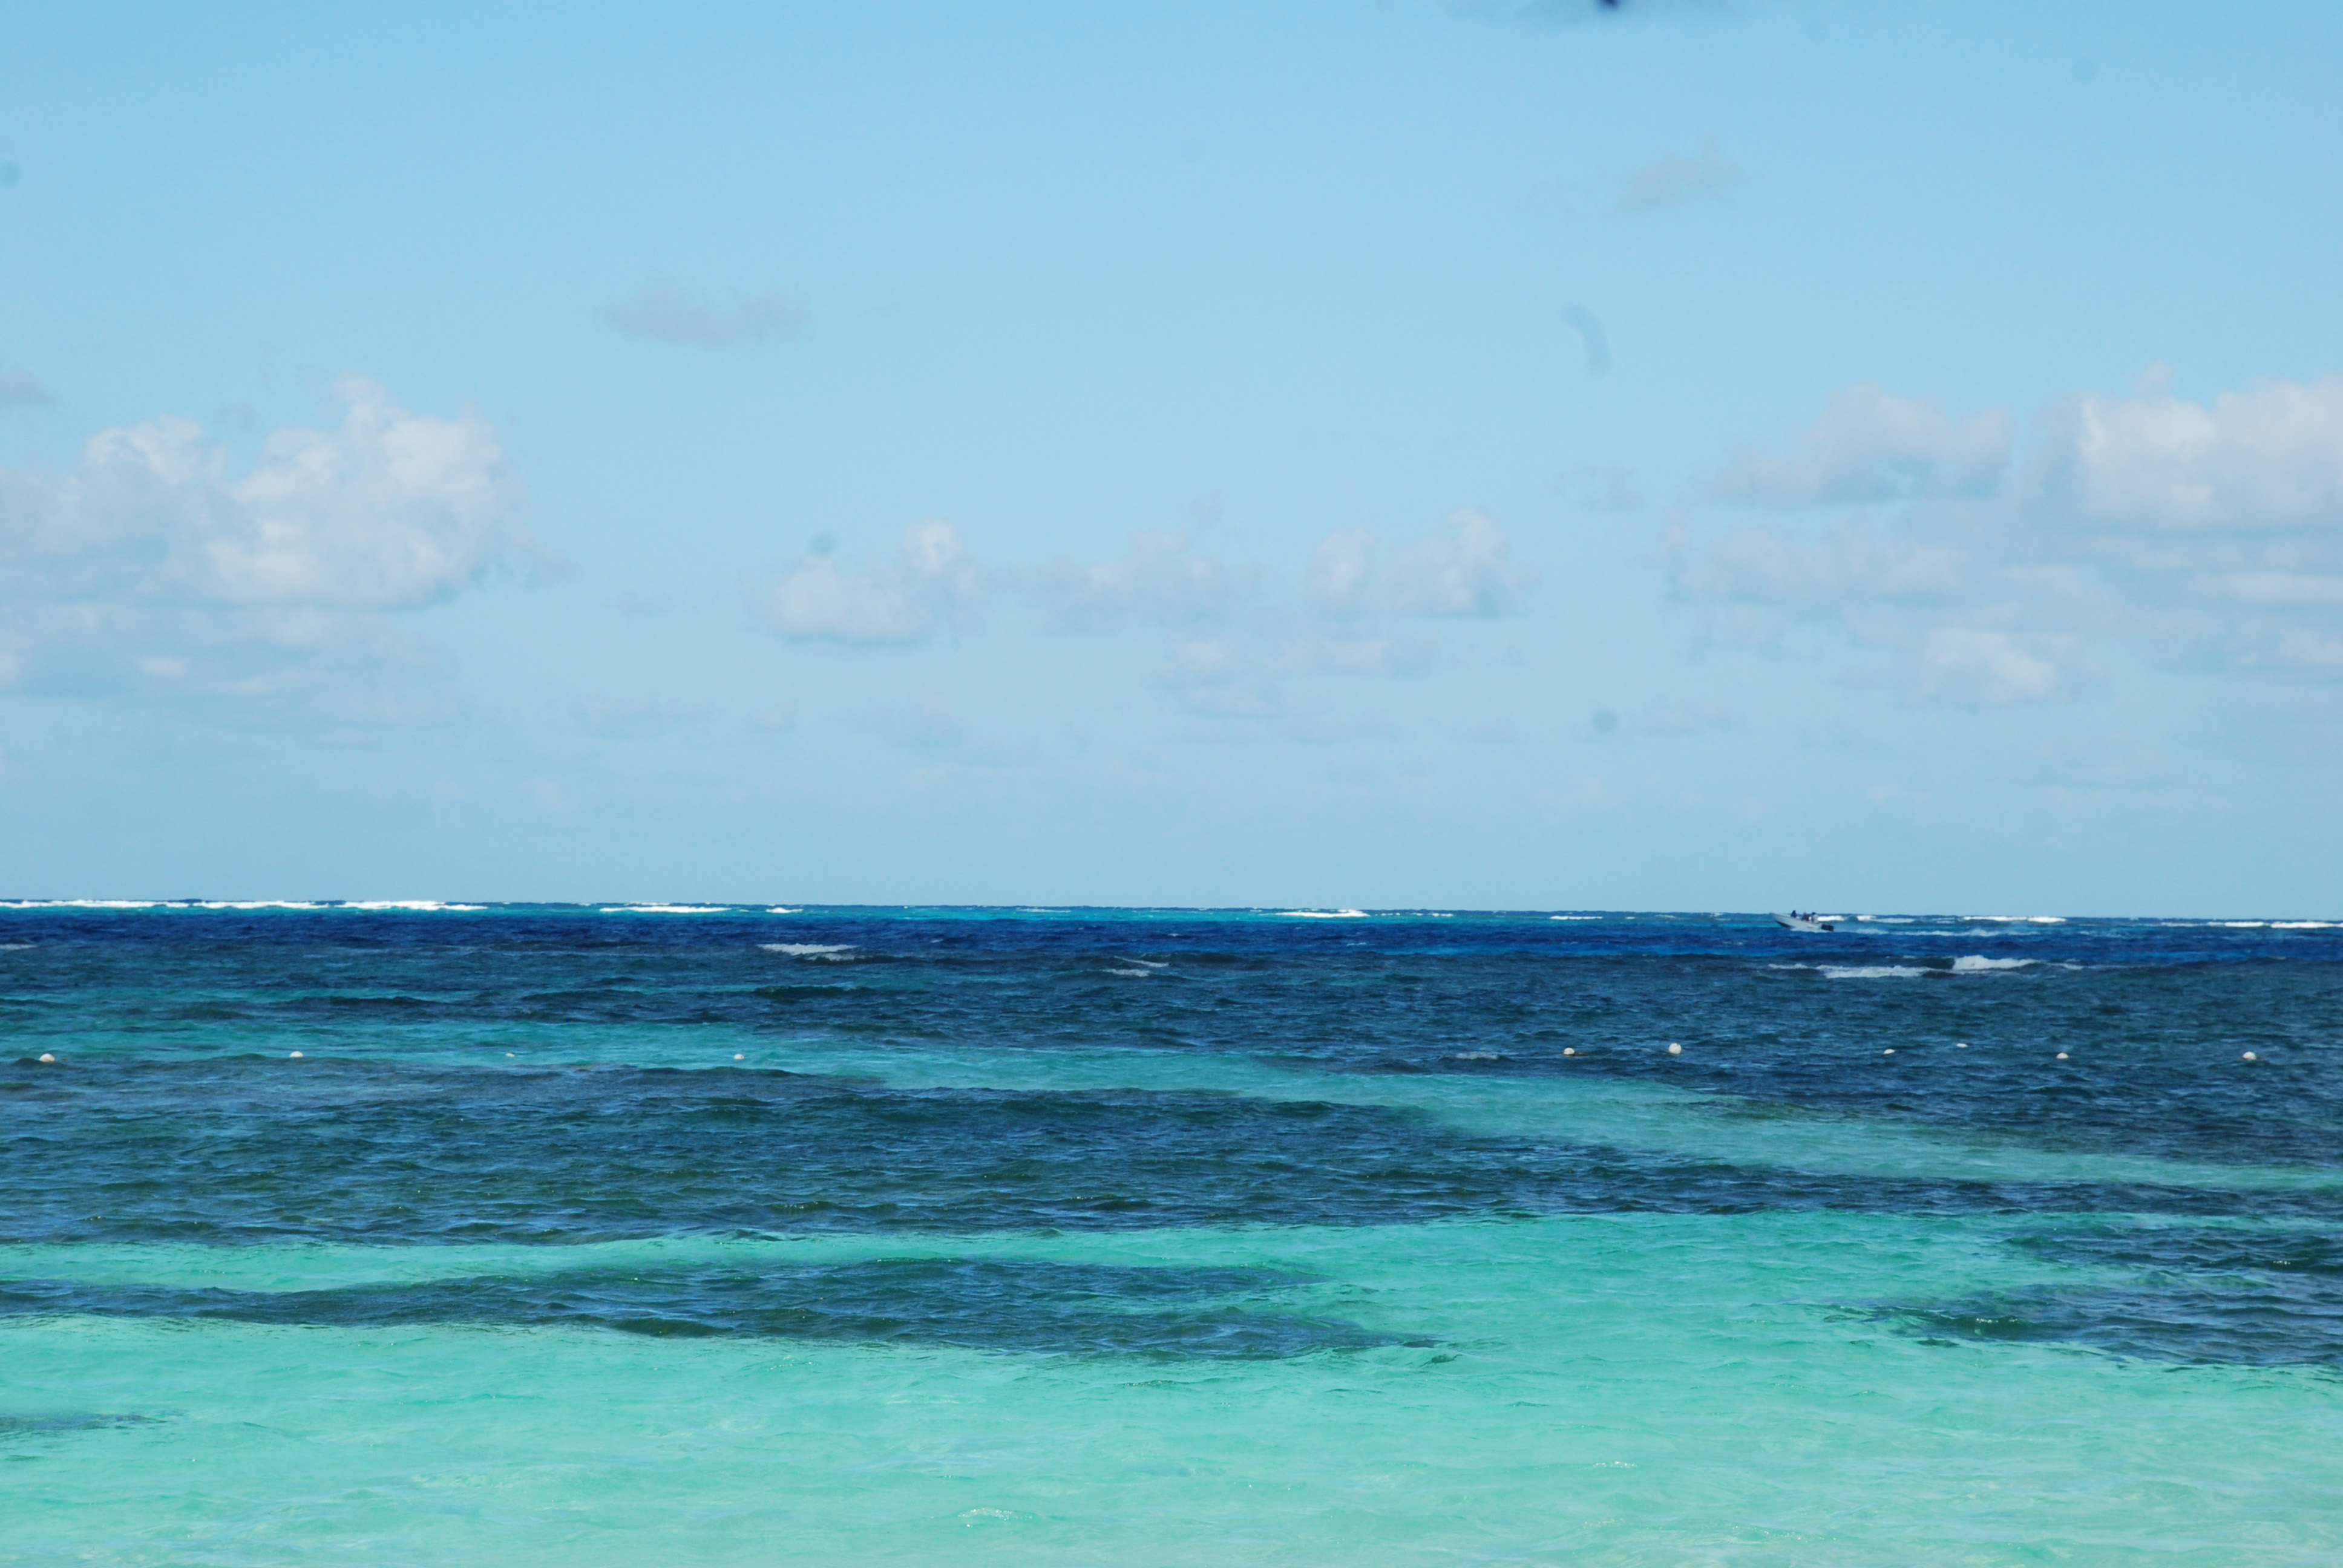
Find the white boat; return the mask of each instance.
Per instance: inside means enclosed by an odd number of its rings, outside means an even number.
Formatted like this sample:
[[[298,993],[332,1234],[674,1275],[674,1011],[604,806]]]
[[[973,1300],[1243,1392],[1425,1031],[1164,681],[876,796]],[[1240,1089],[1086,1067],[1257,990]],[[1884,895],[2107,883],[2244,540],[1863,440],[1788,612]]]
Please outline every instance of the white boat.
[[[1778,925],[1791,930],[1805,933],[1826,933],[1835,931],[1835,925],[1825,921],[1795,914],[1775,913],[1773,917]]]

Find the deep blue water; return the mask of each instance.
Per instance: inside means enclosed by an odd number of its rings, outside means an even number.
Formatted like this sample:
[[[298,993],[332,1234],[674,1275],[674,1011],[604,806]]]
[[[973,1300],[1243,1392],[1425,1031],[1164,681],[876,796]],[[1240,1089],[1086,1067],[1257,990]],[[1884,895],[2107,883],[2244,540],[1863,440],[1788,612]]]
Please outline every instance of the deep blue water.
[[[709,1342],[1101,1367],[1444,1365],[1550,1332],[1534,1302],[1565,1298],[1615,1263],[1560,1255],[1504,1287],[1513,1318],[1387,1307],[1461,1266],[1408,1276],[1411,1261],[1475,1236],[1490,1259],[1599,1222],[1714,1241],[1622,1295],[1741,1290],[1749,1235],[1772,1226],[1818,1258],[1876,1251],[1875,1273],[1750,1302],[1796,1316],[1798,1355],[1847,1355],[1882,1336],[1954,1379],[1986,1357],[2058,1353],[2061,1367],[2213,1369],[2303,1378],[2307,1412],[2335,1400],[2343,1357],[2343,929],[2323,923],[1882,917],[1798,937],[1759,916],[1121,910],[440,909],[0,908],[0,1151],[13,1177],[0,1211],[0,1325],[150,1324],[193,1335],[497,1332],[653,1346]],[[0,1392],[0,1450],[22,1458],[150,1445],[190,1418],[143,1406],[111,1357],[154,1354],[133,1341]],[[1370,1292],[1367,1274],[1275,1255],[1274,1239],[1347,1235],[1412,1282]],[[49,1555],[146,1549],[70,1512],[45,1516]],[[1962,1262],[1916,1271],[1905,1253],[1956,1239]],[[227,1523],[218,1523],[218,1561],[266,1560]]]

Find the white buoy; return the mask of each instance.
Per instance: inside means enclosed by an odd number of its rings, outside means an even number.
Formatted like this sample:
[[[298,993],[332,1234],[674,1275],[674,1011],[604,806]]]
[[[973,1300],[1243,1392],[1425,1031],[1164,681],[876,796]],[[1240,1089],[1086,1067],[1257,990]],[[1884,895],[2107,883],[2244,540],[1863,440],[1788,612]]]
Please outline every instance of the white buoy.
[[[1574,1056],[1575,1052],[1574,1048],[1564,1048],[1564,1056]]]
[[[515,1053],[508,1052],[507,1054],[508,1060],[517,1059]]]
[[[1672,1041],[1667,1048],[1668,1054],[1676,1055],[1681,1054],[1682,1049],[1681,1044]]]
[[[1891,1056],[1896,1053],[1894,1048],[1885,1048],[1882,1054]]]
[[[737,1061],[745,1060],[744,1053],[736,1053],[732,1059]]]
[[[305,1057],[302,1051],[297,1050],[290,1052],[288,1056],[288,1060],[301,1060]]]
[[[55,1064],[55,1059],[53,1054],[45,1052],[38,1059],[39,1062],[45,1064]]]
[[[1966,1042],[1956,1042],[1956,1049],[1968,1049]]]
[[[2246,1061],[2255,1061],[2258,1060],[2255,1052],[2249,1050],[2243,1053],[2242,1060]],[[47,1060],[50,1059],[45,1056],[42,1060]]]
[[[2056,1053],[2056,1060],[2068,1060],[2068,1053],[2064,1051]]]

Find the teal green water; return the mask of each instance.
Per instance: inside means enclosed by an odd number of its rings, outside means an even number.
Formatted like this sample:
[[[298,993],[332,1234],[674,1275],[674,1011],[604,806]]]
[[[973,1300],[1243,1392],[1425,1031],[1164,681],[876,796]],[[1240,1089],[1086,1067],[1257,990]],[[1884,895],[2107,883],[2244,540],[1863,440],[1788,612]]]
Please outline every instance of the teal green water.
[[[2032,1284],[1985,1223],[1815,1214],[1754,1217],[1572,1216],[1514,1223],[1071,1240],[618,1243],[618,1267],[688,1251],[725,1257],[982,1252],[1123,1264],[1261,1264],[1312,1274],[1302,1306],[1435,1343],[1205,1368],[933,1349],[647,1339],[598,1332],[438,1326],[370,1331],[54,1319],[13,1324],[3,1340],[9,1406],[31,1425],[7,1441],[0,1486],[18,1559],[167,1563],[274,1561],[720,1563],[782,1561],[1879,1563],[2330,1563],[2343,1521],[2343,1407],[2331,1377],[2293,1370],[2159,1366],[2055,1347],[1927,1343],[1849,1314],[1846,1303]],[[505,1249],[410,1261],[365,1248],[302,1248],[49,1258],[45,1271],[280,1290],[567,1262]],[[83,1426],[99,1411],[144,1412],[134,1425]]]
[[[11,1174],[0,1248],[0,1562],[35,1563],[915,1563],[2329,1564],[2343,1557],[2343,1352],[2334,1334],[2339,1170],[2328,1137],[2332,953],[2146,960],[2066,935],[2066,969],[2029,993],[2018,970],[1781,986],[1762,930],[1646,951],[1576,930],[1565,950],[1526,938],[1262,936],[1261,986],[1301,963],[1431,978],[1301,1000],[1251,992],[1250,1024],[1201,995],[1167,1028],[1168,978],[1086,990],[1045,1017],[1032,1000],[1128,937],[1058,933],[1066,960],[999,937],[977,968],[895,977],[810,1018],[793,996],[733,1009],[702,963],[762,964],[739,995],[798,986],[736,930],[561,949],[543,961],[593,979],[602,1017],[513,1019],[547,984],[423,986],[405,965],[457,963],[305,925],[259,926],[216,950],[122,916],[107,929],[39,927],[8,980],[15,1051],[2,1085]],[[2238,1061],[2237,997],[2287,986],[2297,1032],[2267,1031],[2256,1054],[2291,1077],[2197,1084]],[[1550,982],[1614,1000],[1549,1039]],[[2089,1023],[2147,986],[2157,1025]],[[2169,1085],[2122,1052],[2197,1054]],[[325,1009],[335,997],[407,996],[416,1007]],[[1143,949],[1168,977],[1212,965]]]

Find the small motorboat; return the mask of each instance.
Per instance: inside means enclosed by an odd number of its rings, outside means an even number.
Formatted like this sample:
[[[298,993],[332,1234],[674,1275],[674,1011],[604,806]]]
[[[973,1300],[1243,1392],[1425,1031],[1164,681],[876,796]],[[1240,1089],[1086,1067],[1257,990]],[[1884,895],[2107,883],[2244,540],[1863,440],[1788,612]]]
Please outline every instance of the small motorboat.
[[[1810,916],[1789,913],[1775,913],[1773,917],[1778,925],[1792,931],[1814,934],[1834,932],[1835,928],[1833,923]]]

